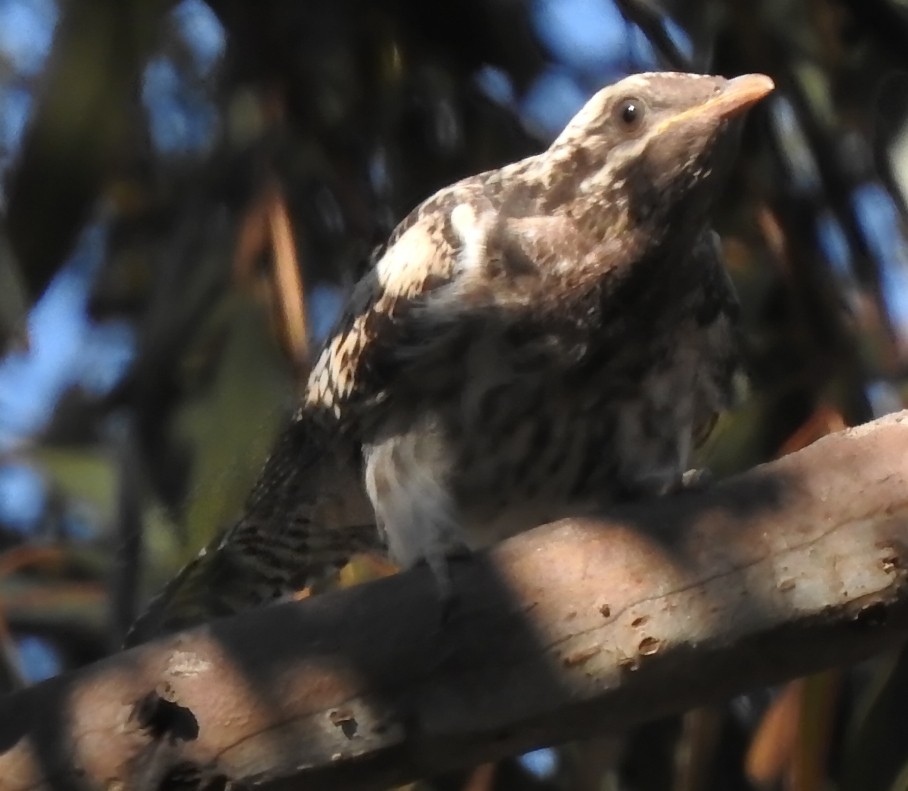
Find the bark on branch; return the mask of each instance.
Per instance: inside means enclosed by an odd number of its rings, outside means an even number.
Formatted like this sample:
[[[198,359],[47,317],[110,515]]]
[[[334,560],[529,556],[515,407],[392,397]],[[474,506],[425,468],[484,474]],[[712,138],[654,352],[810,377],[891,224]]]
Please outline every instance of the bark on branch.
[[[606,519],[570,520],[531,531],[453,570],[459,605],[443,621],[432,578],[421,569],[365,586],[248,614],[138,648],[0,701],[0,786],[6,791],[53,788],[223,788],[226,780],[278,789],[370,788],[638,722],[761,685],[862,658],[908,635],[908,416],[907,412],[820,441],[806,450],[706,490],[621,510]]]

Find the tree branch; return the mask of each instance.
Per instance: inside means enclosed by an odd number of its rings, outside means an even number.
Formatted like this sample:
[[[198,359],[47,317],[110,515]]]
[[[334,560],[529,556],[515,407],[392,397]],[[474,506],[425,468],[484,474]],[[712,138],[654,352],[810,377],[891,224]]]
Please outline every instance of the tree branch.
[[[0,701],[0,774],[5,791],[52,788],[221,789],[227,780],[275,789],[372,788],[600,731],[625,729],[634,723],[776,681],[869,656],[908,635],[908,411],[838,435],[714,487],[621,510],[604,519],[575,519],[539,528],[454,567],[457,607],[444,620],[431,576],[425,569],[306,601],[272,607],[143,646]]]

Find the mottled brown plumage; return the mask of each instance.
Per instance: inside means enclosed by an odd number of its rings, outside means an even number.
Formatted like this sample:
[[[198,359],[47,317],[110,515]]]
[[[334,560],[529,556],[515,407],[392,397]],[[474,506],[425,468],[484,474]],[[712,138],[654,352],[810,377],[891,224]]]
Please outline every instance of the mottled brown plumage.
[[[311,373],[302,406],[275,449],[240,521],[212,548],[183,571],[138,623],[132,640],[268,601],[318,580],[345,563],[353,552],[386,544],[392,557],[405,566],[425,559],[444,581],[446,556],[464,546],[478,547],[554,518],[588,512],[624,497],[663,494],[678,486],[694,445],[729,401],[736,361],[734,334],[736,301],[719,259],[708,216],[735,149],[737,118],[773,88],[770,79],[757,74],[735,79],[669,73],[633,76],[595,95],[545,153],[444,188],[413,211],[395,230],[382,257],[356,288],[346,312]]]

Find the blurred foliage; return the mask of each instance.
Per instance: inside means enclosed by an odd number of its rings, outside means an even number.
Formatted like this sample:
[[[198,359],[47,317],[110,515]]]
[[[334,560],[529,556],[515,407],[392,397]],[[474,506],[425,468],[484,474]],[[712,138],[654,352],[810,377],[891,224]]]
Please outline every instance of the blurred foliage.
[[[442,184],[540,150],[592,90],[625,73],[656,68],[772,75],[779,89],[748,124],[739,165],[718,218],[729,270],[740,291],[753,393],[740,410],[722,419],[701,460],[722,475],[797,449],[828,432],[903,405],[908,344],[908,273],[905,240],[908,175],[908,5],[900,0],[462,0],[208,1],[105,0],[94,4],[22,1],[55,29],[49,53],[37,69],[0,52],[0,354],[0,454],[0,471],[31,475],[32,517],[17,521],[12,500],[0,506],[0,683],[5,689],[36,676],[35,645],[66,669],[113,651],[142,600],[237,513],[278,427],[290,412],[314,344],[378,244],[407,210]],[[436,789],[792,789],[908,789],[908,755],[901,722],[908,699],[908,659],[904,653],[746,696],[607,739],[600,738],[430,781]],[[21,426],[3,414],[37,397],[15,378],[42,348],[27,322],[70,270],[91,288],[82,313],[90,328],[128,328],[127,364],[106,384],[90,386],[92,366],[118,352],[101,341],[47,400],[46,417]],[[14,97],[28,96],[28,122],[19,138],[10,133]],[[349,582],[387,572],[379,563],[349,571]],[[51,334],[64,338],[75,329],[60,317]]]

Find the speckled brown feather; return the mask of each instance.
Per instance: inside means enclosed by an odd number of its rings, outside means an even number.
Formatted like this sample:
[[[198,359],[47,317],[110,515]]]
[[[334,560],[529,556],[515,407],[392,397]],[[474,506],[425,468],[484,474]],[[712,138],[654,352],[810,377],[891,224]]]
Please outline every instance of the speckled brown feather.
[[[381,258],[354,290],[348,308],[312,370],[300,410],[281,438],[239,522],[177,577],[136,625],[131,643],[212,616],[263,603],[323,577],[360,550],[388,545],[391,555],[404,566],[425,559],[445,584],[445,556],[464,545],[479,546],[559,516],[587,511],[624,497],[664,493],[680,483],[691,447],[729,400],[735,366],[736,303],[707,220],[715,192],[734,150],[735,117],[772,89],[768,78],[753,75],[732,82],[697,75],[657,74],[634,76],[595,95],[546,152],[445,188],[415,209],[394,231]],[[626,102],[646,109],[643,126],[624,123]]]

